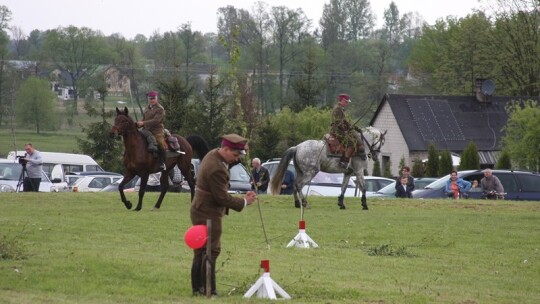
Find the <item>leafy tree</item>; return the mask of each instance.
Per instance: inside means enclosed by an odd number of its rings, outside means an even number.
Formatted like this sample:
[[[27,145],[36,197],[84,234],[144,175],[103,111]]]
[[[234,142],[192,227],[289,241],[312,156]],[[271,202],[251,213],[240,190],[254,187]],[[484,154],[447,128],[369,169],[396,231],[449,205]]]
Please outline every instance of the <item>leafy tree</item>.
[[[194,89],[185,85],[179,75],[177,76],[172,76],[169,78],[159,80],[157,87],[160,94],[159,102],[164,107],[166,115],[164,123],[166,128],[175,133],[181,132],[188,119],[190,114],[188,108],[188,100]]]
[[[495,68],[494,73],[499,84],[498,90],[514,96],[536,96],[540,95],[540,10],[538,10],[538,0],[507,1],[498,0],[493,13],[495,20],[491,38],[487,41],[487,45],[495,54],[492,55],[497,64],[493,66]]]
[[[213,68],[207,81],[202,96],[197,96],[196,101],[194,106],[196,115],[191,115],[196,118],[193,123],[185,127],[190,127],[193,132],[205,138],[211,147],[217,147],[219,144],[219,136],[225,134],[224,129],[226,118],[226,111],[227,105],[222,97],[220,93],[224,84],[224,80],[218,80],[215,74],[215,70]]]
[[[424,166],[421,160],[417,158],[418,159],[413,160],[413,165],[411,174],[415,177],[424,177]]]
[[[55,111],[56,107],[55,103],[56,97],[54,93],[49,88],[48,81],[32,76],[23,83],[18,92],[16,102],[16,118],[19,123],[35,127],[38,135],[42,129],[53,129],[56,119],[56,115]]]
[[[503,150],[499,156],[499,158],[495,166],[495,169],[502,169],[511,170],[512,168],[511,159],[510,155],[507,151]]]
[[[314,107],[318,105],[318,98],[324,88],[324,84],[316,78],[316,73],[318,69],[316,58],[313,47],[310,47],[306,55],[306,60],[302,69],[303,73],[293,82],[292,86],[298,97],[298,101],[291,104],[292,111],[299,112],[304,108],[310,106]]]
[[[402,157],[400,159],[399,166],[398,166],[400,169],[401,172],[401,168],[402,168],[406,166],[405,156],[403,154]]]
[[[391,167],[391,161],[389,160],[385,162],[384,167],[384,171],[383,176],[388,178],[392,178]]]
[[[381,170],[380,161],[377,159],[375,160],[374,161],[372,175],[373,176],[381,176]]]
[[[105,109],[105,103],[106,89],[104,84],[97,89],[101,96],[99,109],[94,108],[90,102],[86,102],[84,107],[90,117],[99,117],[102,121],[91,123],[85,127],[81,125],[83,133],[86,133],[86,139],[77,138],[78,145],[83,153],[92,156],[105,170],[113,172],[124,172],[123,159],[123,144],[121,140],[116,140],[109,135],[112,126],[108,121],[115,113],[114,111]]]
[[[8,24],[11,19],[12,14],[8,7],[4,5],[0,5],[0,126],[3,120],[4,114],[9,113],[5,110],[11,108],[10,101],[12,99],[6,89],[6,67],[5,63],[7,59],[8,53],[9,37],[6,32],[6,29],[8,29]]]
[[[439,167],[438,170],[438,176],[444,176],[449,173],[453,170],[453,166],[451,154],[448,150],[445,150],[440,153]]]
[[[268,116],[259,127],[254,130],[253,134],[250,138],[249,147],[250,145],[250,155],[253,157],[257,157],[261,159],[261,160],[265,160],[281,156],[283,151],[277,149],[280,140],[280,136],[273,136],[280,133],[280,129],[279,126],[272,124],[271,120]]]
[[[438,177],[439,169],[439,154],[434,144],[430,142],[428,149],[428,158],[426,172],[426,176],[429,177]]]
[[[514,102],[508,106],[507,110],[509,117],[506,125],[503,129],[505,133],[502,139],[503,150],[507,152],[519,169],[525,169],[533,171],[539,171],[540,167],[540,109],[538,106],[538,102],[530,100],[522,103]]]
[[[78,94],[78,85],[80,80],[88,77],[92,77],[99,64],[105,62],[105,45],[99,33],[87,27],[78,28],[74,26],[59,28],[50,32],[47,36],[44,47],[48,55],[60,71],[67,72],[74,94],[74,101],[71,111],[67,111],[73,115],[78,114],[77,106]]]
[[[459,168],[459,170],[479,170],[480,168],[480,159],[477,150],[476,144],[472,141],[471,141],[462,153]]]

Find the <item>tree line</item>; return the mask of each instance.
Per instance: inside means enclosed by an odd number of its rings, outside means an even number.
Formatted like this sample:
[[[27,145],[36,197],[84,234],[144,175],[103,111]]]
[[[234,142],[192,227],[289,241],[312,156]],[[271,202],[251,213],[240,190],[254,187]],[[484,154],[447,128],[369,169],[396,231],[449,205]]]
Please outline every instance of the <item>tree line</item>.
[[[27,34],[15,25],[10,25],[11,13],[8,7],[0,5],[0,126],[13,122],[36,127],[36,131],[59,128],[55,115],[46,99],[50,96],[32,98],[26,91],[35,92],[47,82],[69,80],[75,101],[83,98],[102,120],[86,127],[85,131],[97,134],[106,130],[112,114],[105,109],[107,89],[104,71],[113,68],[130,80],[129,97],[135,105],[131,113],[140,116],[146,101],[144,94],[151,89],[157,89],[167,113],[166,127],[177,134],[198,134],[208,139],[212,145],[217,145],[220,134],[235,132],[252,138],[251,148],[261,159],[279,156],[286,147],[308,138],[319,138],[327,131],[330,110],[339,92],[347,92],[354,98],[349,107],[350,115],[362,125],[366,125],[385,93],[453,95],[470,95],[474,93],[476,78],[494,79],[498,95],[521,96],[538,96],[540,92],[540,15],[536,0],[486,0],[485,5],[490,9],[472,12],[465,17],[442,16],[432,25],[427,24],[418,13],[409,12],[402,14],[393,1],[383,12],[383,27],[375,28],[375,15],[368,0],[328,0],[316,27],[300,8],[294,9],[283,6],[270,7],[265,2],[256,2],[249,11],[229,5],[218,9],[217,33],[202,33],[192,29],[189,23],[181,23],[177,30],[145,36],[140,34],[129,41],[119,33],[108,36],[90,28],[69,26],[43,31],[38,28]],[[76,102],[66,103],[64,116],[69,124],[75,124],[79,109]],[[52,79],[50,72],[55,69],[65,72],[65,79]],[[91,139],[83,139],[85,149],[100,146]]]

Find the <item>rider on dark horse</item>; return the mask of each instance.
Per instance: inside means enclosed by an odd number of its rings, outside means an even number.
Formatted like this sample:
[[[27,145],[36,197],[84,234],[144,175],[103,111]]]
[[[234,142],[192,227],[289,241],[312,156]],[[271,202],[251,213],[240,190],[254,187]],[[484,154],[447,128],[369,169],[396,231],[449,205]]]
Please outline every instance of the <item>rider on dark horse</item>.
[[[339,164],[345,169],[349,169],[351,157],[357,153],[362,143],[355,132],[358,128],[351,124],[348,118],[345,114],[344,109],[351,100],[349,95],[344,93],[338,95],[338,102],[332,112],[332,120],[330,134],[336,138],[343,147],[343,153]]]
[[[146,94],[148,99],[148,107],[145,108],[143,119],[136,122],[137,126],[138,127],[150,132],[153,137],[149,134],[145,134],[148,142],[148,150],[154,153],[154,155],[159,156],[160,162],[160,170],[162,171],[166,169],[165,165],[166,155],[165,157],[166,146],[164,132],[164,126],[163,122],[165,117],[165,111],[162,105],[158,101],[158,93],[155,91],[151,91]]]

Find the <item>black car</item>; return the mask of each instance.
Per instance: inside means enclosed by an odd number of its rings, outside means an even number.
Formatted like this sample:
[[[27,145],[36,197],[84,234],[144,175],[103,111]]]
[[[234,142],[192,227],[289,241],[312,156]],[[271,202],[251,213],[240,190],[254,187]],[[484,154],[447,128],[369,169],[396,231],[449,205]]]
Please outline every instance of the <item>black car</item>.
[[[503,170],[492,170],[494,176],[497,176],[503,185],[505,193],[505,199],[510,200],[540,200],[540,175],[538,174],[525,171]],[[446,183],[451,175],[447,175],[428,185],[423,189],[413,191],[413,198],[446,198],[445,191]],[[472,183],[473,179],[479,181],[485,176],[482,170],[458,171],[458,177],[462,178]],[[479,188],[479,191],[469,191],[469,198],[479,199],[483,197],[483,193]]]

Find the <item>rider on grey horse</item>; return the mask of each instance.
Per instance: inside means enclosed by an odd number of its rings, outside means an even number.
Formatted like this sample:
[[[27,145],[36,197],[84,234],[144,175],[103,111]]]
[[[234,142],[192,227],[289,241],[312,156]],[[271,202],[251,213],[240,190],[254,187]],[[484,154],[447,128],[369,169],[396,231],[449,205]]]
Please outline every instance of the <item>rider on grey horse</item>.
[[[351,164],[351,157],[359,152],[363,152],[362,143],[362,139],[356,131],[359,131],[358,128],[351,124],[344,112],[344,109],[347,104],[351,102],[350,95],[342,93],[338,97],[338,102],[332,112],[332,120],[330,134],[336,138],[343,147],[343,151],[340,164],[344,169],[348,169]]]

